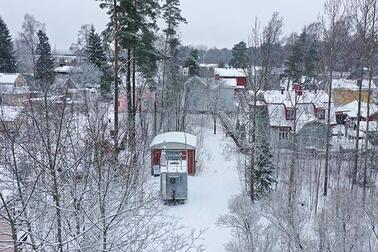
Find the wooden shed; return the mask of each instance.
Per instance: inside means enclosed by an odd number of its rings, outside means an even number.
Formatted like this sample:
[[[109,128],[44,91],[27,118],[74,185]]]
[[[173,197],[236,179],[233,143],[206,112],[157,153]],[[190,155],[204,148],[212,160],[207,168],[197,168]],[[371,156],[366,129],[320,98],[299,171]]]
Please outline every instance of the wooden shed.
[[[155,166],[160,166],[160,161],[162,150],[176,152],[181,154],[183,160],[187,160],[188,167],[188,171],[189,175],[195,175],[196,169],[196,149],[197,141],[196,136],[187,133],[181,132],[168,132],[155,136],[150,146],[151,152],[151,170]]]

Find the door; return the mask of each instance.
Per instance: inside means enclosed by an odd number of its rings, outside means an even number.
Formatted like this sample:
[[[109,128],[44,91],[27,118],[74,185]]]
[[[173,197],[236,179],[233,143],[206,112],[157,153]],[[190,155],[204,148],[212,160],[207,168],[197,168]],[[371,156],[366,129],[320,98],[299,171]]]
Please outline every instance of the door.
[[[188,155],[188,171],[189,175],[195,175],[195,167],[196,169],[195,164],[196,166],[195,157],[195,150],[189,150],[187,151]]]
[[[160,162],[161,150],[157,149],[153,149],[155,150],[152,150],[152,156],[151,160],[152,164],[152,168],[155,165],[160,165]]]

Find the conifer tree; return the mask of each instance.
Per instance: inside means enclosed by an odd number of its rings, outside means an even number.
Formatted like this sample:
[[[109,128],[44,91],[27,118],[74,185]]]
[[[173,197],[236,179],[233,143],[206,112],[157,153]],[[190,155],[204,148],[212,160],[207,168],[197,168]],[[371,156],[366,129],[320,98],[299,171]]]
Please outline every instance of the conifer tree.
[[[248,55],[248,51],[247,44],[243,41],[242,41],[237,44],[236,43],[232,49],[232,57],[230,61],[230,65],[235,68],[247,68],[250,62]]]
[[[95,65],[99,68],[101,68],[106,61],[106,59],[102,44],[101,38],[99,34],[95,32],[95,29],[93,25],[92,25],[89,31],[87,42],[85,48],[85,56],[87,61]]]
[[[96,66],[102,73],[101,80],[101,90],[105,92],[110,92],[111,78],[110,70],[107,64],[107,60],[105,55],[103,43],[101,38],[99,34],[95,30],[94,26],[92,25],[89,32],[86,45],[84,51],[85,56],[87,61],[92,64]]]
[[[38,38],[39,41],[36,49],[36,53],[38,56],[36,63],[36,65],[35,76],[36,80],[43,82],[44,85],[51,85],[54,81],[55,77],[54,68],[54,62],[51,51],[51,47],[47,36],[46,33],[40,30],[37,34]]]
[[[147,31],[142,34],[139,46],[135,48],[134,53],[135,59],[138,64],[138,69],[142,75],[147,81],[151,81],[155,75],[157,70],[157,61],[161,58],[160,54],[154,46],[154,41],[157,39],[153,32]]]
[[[11,37],[7,26],[0,16],[0,72],[3,73],[13,73],[17,72],[16,61],[14,55],[14,51],[12,39]]]
[[[125,0],[120,0],[120,7],[121,10],[119,19],[121,28],[120,33],[120,43],[121,47],[127,50],[126,77],[127,102],[128,112],[128,141],[133,156],[132,161],[134,166],[136,163],[136,153],[135,149],[136,129],[136,124],[135,120],[136,116],[136,89],[135,78],[136,68],[139,67],[142,74],[148,77],[148,71],[154,72],[156,68],[155,66],[156,52],[154,43],[156,39],[155,35],[157,30],[156,21],[160,7],[156,0],[133,1]],[[127,139],[126,134],[121,143],[122,148],[125,144]]]
[[[181,11],[179,7],[181,1],[177,0],[166,0],[164,5],[162,6],[163,18],[164,19],[167,26],[163,31],[166,37],[165,46],[164,52],[166,57],[171,57],[172,49],[168,50],[168,47],[172,46],[174,47],[178,46],[176,42],[178,41],[176,34],[177,34],[177,28],[180,23],[185,23],[187,22],[185,18],[181,16]]]
[[[172,120],[168,120],[170,113],[174,113],[180,117],[181,107],[176,105],[181,103],[177,100],[181,100],[181,93],[183,89],[183,79],[179,70],[178,56],[178,49],[180,42],[177,33],[177,29],[180,23],[186,23],[186,19],[181,16],[181,11],[179,7],[181,1],[177,0],[165,0],[162,6],[162,17],[166,25],[163,31],[165,37],[164,40],[164,47],[162,52],[163,60],[163,68],[162,79],[160,83],[160,89],[158,89],[159,93],[161,110],[160,119],[160,127],[167,128],[172,127]],[[180,123],[177,123],[180,119],[176,118],[176,131],[180,129]],[[153,131],[157,133],[157,124]],[[153,121],[157,121],[157,117],[155,117]]]
[[[199,61],[198,51],[197,49],[193,49],[191,53],[186,62],[185,66],[189,68],[189,76],[198,76],[199,74],[199,70],[198,59]]]
[[[318,45],[316,41],[312,41],[305,52],[304,59],[304,75],[308,76],[309,77],[314,77],[316,73],[317,63],[319,60],[319,50]]]
[[[287,75],[290,79],[291,80],[295,82],[299,81],[303,74],[303,66],[305,51],[306,36],[306,32],[305,31],[301,33],[301,35],[296,40],[293,45],[291,54],[289,56],[287,61],[286,62],[286,70]]]
[[[177,69],[178,66],[177,61],[178,46],[180,45],[179,39],[177,35],[177,28],[180,23],[187,23],[186,19],[181,16],[180,4],[180,0],[166,0],[162,7],[162,16],[166,24],[166,27],[163,32],[165,36],[163,57],[163,79],[162,84],[164,89],[166,88],[165,81],[168,78],[175,78],[168,75],[174,75],[178,72]]]
[[[256,163],[255,178],[255,182],[256,198],[260,198],[264,196],[272,190],[272,184],[276,182],[273,176],[274,168],[275,170],[272,160],[273,156],[270,151],[268,143],[263,136],[260,143],[256,147]]]

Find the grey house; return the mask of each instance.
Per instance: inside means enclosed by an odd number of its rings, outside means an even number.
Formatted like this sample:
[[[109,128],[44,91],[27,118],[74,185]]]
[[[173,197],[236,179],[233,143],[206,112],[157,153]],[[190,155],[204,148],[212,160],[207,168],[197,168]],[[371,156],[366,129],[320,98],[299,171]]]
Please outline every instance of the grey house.
[[[201,78],[194,76],[189,79],[185,84],[184,104],[189,112],[194,113],[209,113],[218,111],[224,109],[224,99],[221,88],[216,81],[210,78]]]
[[[288,149],[292,148],[294,134],[296,134],[297,140],[297,146],[301,149],[323,149],[325,145],[326,128],[328,95],[323,91],[302,91],[298,92],[294,90],[290,91],[282,90],[263,91],[263,101],[265,104],[265,110],[264,114],[269,120],[269,125],[270,143],[273,148],[281,148]],[[331,123],[336,124],[334,113],[331,113]]]

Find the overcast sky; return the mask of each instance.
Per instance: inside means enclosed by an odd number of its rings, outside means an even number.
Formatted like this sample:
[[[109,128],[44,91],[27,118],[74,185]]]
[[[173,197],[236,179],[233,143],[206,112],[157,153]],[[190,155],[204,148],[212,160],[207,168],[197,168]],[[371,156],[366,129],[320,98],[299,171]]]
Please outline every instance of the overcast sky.
[[[259,18],[263,24],[269,19],[274,11],[278,11],[284,19],[284,35],[293,32],[298,32],[306,25],[317,19],[323,8],[324,0],[181,0],[182,13],[189,23],[181,27],[182,44],[204,45],[208,47],[229,48],[234,44],[242,40],[247,40],[248,34],[251,29],[255,16]],[[28,13],[47,25],[47,33],[53,48],[61,50],[67,50],[71,43],[76,41],[77,32],[82,24],[94,24],[97,30],[102,30],[108,20],[104,10],[101,10],[95,0],[0,0],[0,14],[8,26],[13,36],[17,36],[21,29],[24,14]]]

